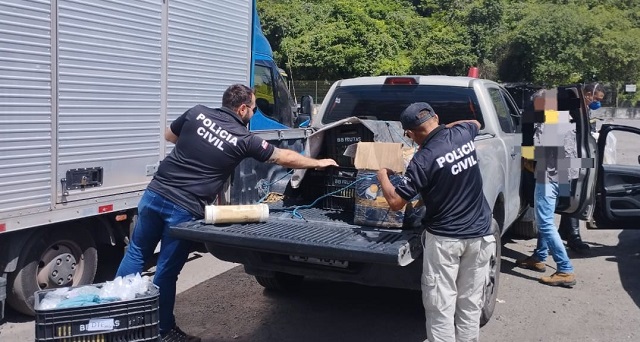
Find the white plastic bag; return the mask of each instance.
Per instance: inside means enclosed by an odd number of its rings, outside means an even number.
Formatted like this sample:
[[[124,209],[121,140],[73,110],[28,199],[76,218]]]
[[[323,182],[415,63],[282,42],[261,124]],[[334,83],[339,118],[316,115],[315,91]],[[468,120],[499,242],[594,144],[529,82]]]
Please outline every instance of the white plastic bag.
[[[65,300],[70,288],[60,288],[53,291],[47,292],[44,297],[39,303],[38,310],[48,310],[55,309],[61,301]]]
[[[608,132],[606,139],[606,143],[603,158],[603,164],[616,164],[617,158],[616,152],[617,146],[617,140],[612,132],[610,132],[609,134]]]
[[[100,298],[116,298],[122,301],[134,299],[138,295],[142,295],[148,291],[151,282],[148,276],[141,277],[139,273],[134,274],[136,275],[131,274],[124,277],[118,277],[111,281],[106,282],[103,286],[99,294]]]
[[[605,149],[603,153],[603,164],[615,164],[617,159],[616,151],[617,147],[617,140],[612,132],[608,132],[606,140]],[[598,141],[600,132],[595,132],[597,133],[592,133],[592,136]]]

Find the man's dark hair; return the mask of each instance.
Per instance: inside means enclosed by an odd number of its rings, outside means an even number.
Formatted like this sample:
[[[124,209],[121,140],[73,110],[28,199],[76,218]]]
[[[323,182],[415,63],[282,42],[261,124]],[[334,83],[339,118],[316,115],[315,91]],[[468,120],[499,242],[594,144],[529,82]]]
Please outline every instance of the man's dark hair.
[[[239,108],[242,104],[251,105],[252,96],[254,93],[252,89],[244,85],[240,84],[234,84],[227,88],[223,95],[222,102],[222,106],[235,110]]]
[[[595,92],[602,92],[604,95],[605,91],[603,84],[602,84],[598,82],[593,82],[595,83],[592,83],[585,85],[584,90],[585,92],[589,92],[593,94]]]

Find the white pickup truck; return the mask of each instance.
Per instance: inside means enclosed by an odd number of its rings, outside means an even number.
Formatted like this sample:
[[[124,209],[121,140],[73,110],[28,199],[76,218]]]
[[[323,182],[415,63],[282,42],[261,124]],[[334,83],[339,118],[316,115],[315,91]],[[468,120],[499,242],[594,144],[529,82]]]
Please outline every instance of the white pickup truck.
[[[464,77],[432,76],[381,76],[341,80],[334,83],[308,129],[259,132],[277,146],[293,148],[312,156],[336,158],[341,167],[322,171],[292,172],[275,165],[246,160],[238,167],[225,193],[220,196],[220,204],[250,204],[265,198],[268,193],[280,193],[270,204],[270,216],[267,222],[216,226],[197,221],[174,227],[173,234],[182,238],[205,242],[210,253],[220,259],[243,264],[247,273],[255,276],[258,282],[266,288],[286,290],[301,286],[303,279],[309,277],[397,288],[420,289],[421,259],[420,228],[388,229],[354,224],[353,205],[353,191],[340,188],[353,182],[355,171],[350,159],[341,155],[346,146],[357,141],[403,141],[397,117],[409,103],[420,101],[430,103],[444,124],[463,119],[477,119],[482,125],[475,143],[484,182],[484,193],[492,208],[497,245],[487,279],[482,323],[486,323],[492,315],[497,295],[501,257],[500,237],[520,218],[527,206],[521,198],[521,139],[518,131],[521,114],[508,92],[497,83],[487,80]],[[593,203],[586,200],[594,193],[589,189],[589,195],[570,200],[561,210],[586,219],[593,210]],[[558,102],[567,103],[580,112],[581,89],[570,92],[562,89]],[[595,157],[595,145],[580,134],[582,157]],[[582,170],[581,181],[586,189],[594,181],[595,169]],[[578,131],[589,132],[588,124],[577,118]],[[577,98],[567,101],[560,98],[570,93]],[[330,194],[322,200],[315,200],[325,194]]]

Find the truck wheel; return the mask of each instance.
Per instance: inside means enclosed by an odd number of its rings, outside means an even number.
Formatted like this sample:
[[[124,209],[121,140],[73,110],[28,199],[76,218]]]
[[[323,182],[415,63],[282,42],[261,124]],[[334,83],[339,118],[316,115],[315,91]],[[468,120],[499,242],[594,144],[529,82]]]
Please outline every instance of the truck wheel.
[[[304,279],[304,276],[288,274],[279,272],[275,272],[274,276],[255,276],[256,280],[259,284],[265,288],[270,290],[285,291],[290,291],[299,288]]]
[[[34,315],[34,292],[41,290],[54,288],[89,284],[93,282],[97,266],[97,251],[93,237],[81,227],[70,228],[44,228],[33,235],[25,245],[19,257],[16,271],[9,274],[8,283],[10,291],[7,301],[15,310],[27,315]]]
[[[530,239],[537,238],[538,232],[536,222],[530,222],[516,221],[509,230],[516,236],[525,239]]]
[[[529,207],[523,216],[513,223],[509,230],[513,234],[518,237],[522,238],[527,239],[537,238],[538,232],[537,225],[535,221],[535,216],[533,208]]]
[[[480,326],[484,326],[490,319],[493,313],[496,304],[499,285],[499,281],[501,261],[501,234],[499,226],[493,218],[492,223],[493,234],[496,242],[495,246],[495,250],[490,259],[489,264],[489,272],[488,274],[484,292],[484,303],[481,315]]]

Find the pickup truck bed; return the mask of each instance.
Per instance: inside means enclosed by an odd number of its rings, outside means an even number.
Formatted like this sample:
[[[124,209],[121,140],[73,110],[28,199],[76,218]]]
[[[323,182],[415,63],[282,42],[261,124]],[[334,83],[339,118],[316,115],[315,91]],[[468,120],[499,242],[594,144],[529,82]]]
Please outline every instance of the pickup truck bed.
[[[256,251],[289,255],[300,255],[322,259],[406,266],[421,255],[419,232],[412,230],[388,229],[354,225],[352,213],[315,208],[296,210],[303,218],[292,218],[293,207],[283,207],[281,202],[270,204],[270,217],[266,223],[257,223],[222,225],[205,224],[202,220],[189,222],[173,227],[172,234],[180,238],[217,244],[233,247],[246,248]]]

